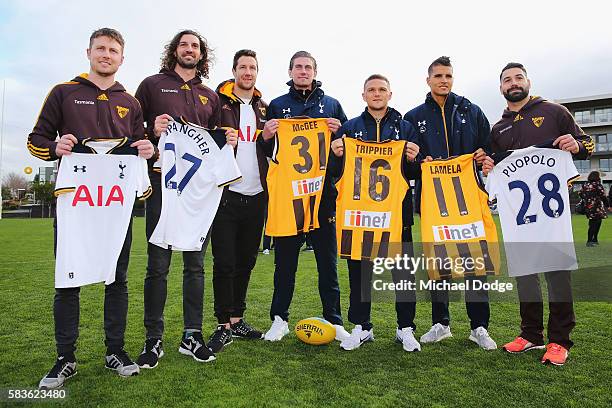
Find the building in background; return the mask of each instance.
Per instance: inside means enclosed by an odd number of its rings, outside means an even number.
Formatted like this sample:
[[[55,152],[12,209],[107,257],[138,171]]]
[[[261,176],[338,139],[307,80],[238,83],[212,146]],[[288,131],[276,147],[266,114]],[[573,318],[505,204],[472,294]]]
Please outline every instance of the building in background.
[[[57,162],[53,165],[55,166],[39,167],[39,181],[43,183],[46,182],[54,183],[55,181],[56,176],[57,172]]]
[[[579,183],[585,182],[590,171],[595,170],[600,171],[602,180],[607,192],[612,182],[612,94],[599,95],[571,98],[556,100],[556,102],[564,106],[570,111],[584,131],[592,137],[595,144],[595,149],[589,160],[575,160],[575,164],[580,174],[580,178],[576,181]]]

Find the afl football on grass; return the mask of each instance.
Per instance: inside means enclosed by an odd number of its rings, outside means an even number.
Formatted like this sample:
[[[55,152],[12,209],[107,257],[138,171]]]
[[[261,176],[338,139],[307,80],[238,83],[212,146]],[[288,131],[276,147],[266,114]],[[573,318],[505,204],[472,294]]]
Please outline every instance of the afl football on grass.
[[[334,341],[336,334],[336,329],[330,322],[324,319],[316,317],[309,318],[303,319],[296,323],[295,330],[296,336],[304,343],[312,345],[324,345]]]

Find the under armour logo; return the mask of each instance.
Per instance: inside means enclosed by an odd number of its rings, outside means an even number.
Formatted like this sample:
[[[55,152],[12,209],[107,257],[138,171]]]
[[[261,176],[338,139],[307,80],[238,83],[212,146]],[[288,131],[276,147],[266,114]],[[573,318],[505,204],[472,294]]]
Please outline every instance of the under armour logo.
[[[123,171],[126,167],[127,166],[123,164],[121,160],[119,164],[120,165],[118,165],[121,171],[119,175],[119,178],[123,179],[125,176]]]
[[[71,279],[74,279],[74,274],[73,272],[69,272],[68,276],[70,280]]]
[[[283,114],[287,113],[291,113],[291,109],[289,108],[285,109],[282,109]]]
[[[323,108],[324,108],[324,104],[319,103],[319,107],[320,107],[319,113],[324,113]]]
[[[74,171],[75,173],[79,171],[84,172],[86,172],[86,167],[85,165],[81,166],[74,165],[73,168],[74,166]]]
[[[419,121],[417,122],[417,126],[425,126],[426,124],[426,120],[421,121],[423,122]]]
[[[363,135],[363,131],[358,131],[360,132],[356,132],[355,135],[356,139],[358,137],[362,137]]]

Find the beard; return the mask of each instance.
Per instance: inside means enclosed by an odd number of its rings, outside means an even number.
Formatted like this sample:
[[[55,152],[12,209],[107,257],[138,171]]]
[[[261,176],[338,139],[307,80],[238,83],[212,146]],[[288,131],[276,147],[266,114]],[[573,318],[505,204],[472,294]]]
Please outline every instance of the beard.
[[[529,90],[527,89],[522,88],[518,87],[520,88],[514,88],[506,92],[505,91],[503,95],[506,100],[510,102],[518,102],[526,98],[529,94]],[[518,90],[521,92],[513,92],[516,91]]]
[[[236,81],[236,86],[241,89],[247,91],[249,91],[255,87],[255,83],[253,82],[250,83],[250,86],[249,84],[245,84],[245,82],[241,81]]]
[[[189,62],[187,62],[184,60],[179,56],[178,58],[177,56],[177,63],[181,68],[188,69],[195,69],[199,61]]]

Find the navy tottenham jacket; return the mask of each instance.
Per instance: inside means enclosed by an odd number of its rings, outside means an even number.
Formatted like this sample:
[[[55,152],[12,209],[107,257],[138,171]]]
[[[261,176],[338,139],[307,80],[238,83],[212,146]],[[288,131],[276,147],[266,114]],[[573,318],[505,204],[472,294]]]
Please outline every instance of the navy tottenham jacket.
[[[423,157],[430,156],[435,159],[448,157],[475,152],[479,147],[490,154],[490,125],[482,110],[463,96],[459,96],[451,92],[448,96],[443,111],[428,92],[425,102],[405,114],[404,119],[410,122],[417,130],[419,141],[420,153]]]
[[[413,126],[408,122],[404,120],[399,112],[392,108],[388,108],[387,112],[383,118],[378,123],[366,108],[360,116],[351,119],[344,124],[334,137],[336,139],[343,136],[361,139],[361,140],[379,142],[389,140],[405,140],[418,144],[418,136]],[[413,224],[412,203],[412,189],[409,189],[402,203],[402,212],[403,226],[406,228]],[[340,175],[342,167],[342,159],[335,156],[332,151],[330,155],[330,162],[329,171],[335,178]],[[419,154],[416,161],[412,163],[406,162],[405,173],[410,178],[417,178],[420,176],[419,165]]]
[[[286,83],[290,88],[288,93],[272,100],[268,106],[266,119],[280,119],[301,116],[305,116],[313,118],[336,118],[342,123],[346,122],[347,118],[339,102],[335,99],[324,94],[320,81],[313,81],[312,91],[303,92],[294,88],[292,80]],[[332,180],[330,172],[328,170],[324,183],[320,207],[319,208],[319,221],[326,220],[335,216],[335,202],[337,195],[337,191],[335,185]],[[273,138],[267,143],[273,143]],[[333,154],[330,149],[331,156]]]

